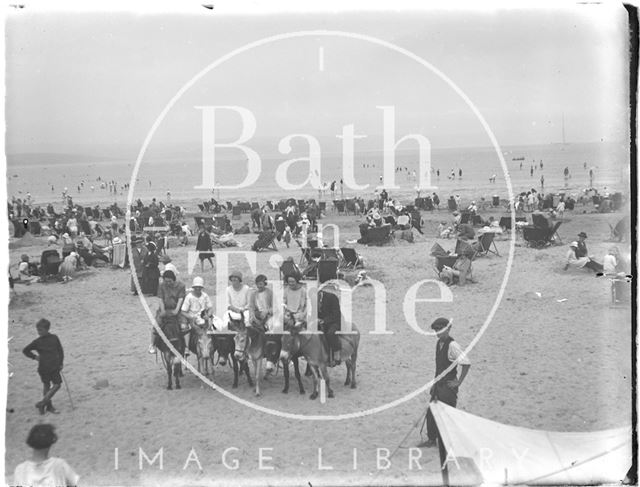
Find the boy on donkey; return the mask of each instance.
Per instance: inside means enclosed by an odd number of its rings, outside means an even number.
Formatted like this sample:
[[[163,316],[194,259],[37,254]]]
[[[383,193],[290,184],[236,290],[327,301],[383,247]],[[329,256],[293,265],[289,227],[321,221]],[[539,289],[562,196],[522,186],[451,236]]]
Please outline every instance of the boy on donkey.
[[[61,372],[63,367],[64,353],[60,341],[56,335],[48,333],[51,325],[48,320],[43,318],[37,322],[36,327],[39,337],[32,342],[23,349],[23,354],[29,358],[38,361],[38,370],[43,386],[43,399],[35,404],[42,416],[47,411],[55,414],[59,413],[52,405],[51,399],[60,388],[62,383]],[[37,352],[37,355],[32,352]]]

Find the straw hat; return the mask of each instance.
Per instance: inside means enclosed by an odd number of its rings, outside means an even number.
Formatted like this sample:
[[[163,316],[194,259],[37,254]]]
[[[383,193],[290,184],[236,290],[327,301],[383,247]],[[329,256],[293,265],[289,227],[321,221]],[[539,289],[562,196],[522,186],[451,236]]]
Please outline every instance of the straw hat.
[[[576,247],[577,249],[578,245],[578,242],[576,241],[574,241],[570,243],[570,247]]]
[[[238,278],[242,283],[243,278],[241,271],[235,270],[230,273],[229,278],[230,279],[234,277]]]

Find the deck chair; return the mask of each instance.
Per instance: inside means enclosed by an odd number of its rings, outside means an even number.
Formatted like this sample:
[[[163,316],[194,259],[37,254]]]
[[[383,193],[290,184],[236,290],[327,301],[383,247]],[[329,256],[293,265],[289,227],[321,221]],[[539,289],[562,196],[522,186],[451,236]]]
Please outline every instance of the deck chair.
[[[333,202],[334,204],[334,206],[338,213],[341,214],[345,213],[345,201],[343,200],[337,200]]]
[[[205,209],[204,204],[199,204],[197,205],[201,212],[205,212]]]
[[[339,261],[340,259],[339,253],[339,249],[335,248],[320,248],[320,259],[323,260],[335,260]]]
[[[317,264],[317,277],[320,284],[333,279],[337,279],[337,273],[339,262],[338,260],[328,259],[330,260],[320,260]]]
[[[263,249],[268,250],[273,250],[277,252],[277,247],[275,241],[276,234],[272,231],[265,231],[260,233],[257,239],[252,246],[253,251],[257,252]]]
[[[489,252],[490,252],[498,256],[500,256],[494,241],[495,234],[491,232],[486,232],[481,235],[478,240],[474,245],[475,251],[475,256],[482,255],[487,256]],[[492,246],[494,250],[490,250]]]
[[[40,271],[42,279],[45,280],[52,278],[57,278],[59,267],[62,262],[59,254],[57,250],[53,249],[47,249],[42,252],[41,256],[41,260]]]
[[[554,225],[549,232],[549,240],[553,240],[556,244],[561,244],[562,242],[560,235],[558,233],[558,229],[562,223],[561,221],[557,221]]]
[[[110,219],[111,217],[111,211],[108,209],[103,209],[102,212],[104,216],[106,219]]]
[[[232,207],[232,219],[241,219],[242,209],[240,206],[237,205]]]
[[[287,277],[293,275],[302,275],[300,268],[293,260],[293,258],[289,258],[282,263],[279,270],[280,274],[280,278],[284,280]]]
[[[307,247],[301,247],[301,254],[298,265],[301,267],[306,266],[312,262],[311,255],[311,248]]]
[[[467,212],[462,212],[461,214],[461,218],[459,224],[468,224],[470,220],[471,214]]]
[[[547,218],[543,215],[534,213],[532,216],[533,225],[536,227],[545,229],[549,229],[551,226]]]
[[[371,227],[367,229],[367,245],[383,245],[391,240],[391,232],[392,226],[389,224],[385,224],[379,227]]]
[[[360,256],[355,249],[351,248],[341,248],[340,251],[342,255],[342,268],[346,269],[350,269],[363,268],[364,266],[362,260]]]

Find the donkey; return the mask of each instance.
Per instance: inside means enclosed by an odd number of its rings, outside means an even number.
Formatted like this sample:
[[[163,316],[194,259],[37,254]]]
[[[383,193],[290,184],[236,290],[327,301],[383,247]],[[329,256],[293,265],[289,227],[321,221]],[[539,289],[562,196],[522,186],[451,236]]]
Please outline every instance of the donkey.
[[[176,357],[163,340],[158,338],[157,343],[157,347],[162,354],[163,360],[167,371],[168,381],[167,389],[172,391],[172,374],[175,379],[176,389],[181,389],[180,381],[179,379],[182,374],[181,356],[184,356],[184,342],[178,321],[164,318],[161,322],[161,328],[167,339],[179,353],[181,357]]]
[[[313,375],[314,391],[310,396],[312,400],[317,398],[319,391],[319,379],[325,379],[328,397],[333,399],[334,393],[330,386],[330,381],[327,370],[327,364],[329,360],[328,352],[324,342],[324,337],[317,333],[311,334],[303,333],[293,328],[290,335],[283,335],[281,357],[287,359],[291,356],[297,354],[305,357]],[[345,361],[347,372],[345,386],[350,385],[352,389],[356,387],[356,370],[357,352],[360,334],[354,324],[350,335],[339,335],[341,343],[340,359]]]
[[[255,395],[260,397],[260,380],[262,360],[264,358],[266,341],[264,332],[253,327],[244,325],[244,323],[237,332],[234,338],[235,346],[234,359],[238,360],[242,366],[247,364],[249,357],[254,365],[255,389]],[[250,376],[248,375],[250,387],[252,386]]]
[[[209,364],[211,361],[211,373],[213,373],[213,363],[211,359],[212,351],[212,340],[206,329],[197,336],[197,344],[196,348],[197,360],[197,369],[200,374],[204,371],[205,376],[209,376]]]
[[[289,359],[281,358],[282,340],[282,334],[267,334],[265,349],[265,353],[264,355],[267,361],[267,371],[264,379],[267,379],[271,369],[269,369],[269,363],[274,364],[281,361],[285,381],[285,385],[282,393],[288,393],[289,389],[289,381],[290,377],[289,368],[289,361],[293,362],[295,376],[297,380],[300,394],[305,394],[305,390],[302,381],[299,369],[299,355],[291,356]],[[308,375],[311,375],[310,370]]]
[[[240,364],[235,355],[235,343],[232,329],[231,333],[217,334],[212,334],[212,344],[210,350],[210,359],[213,366],[220,362],[223,366],[228,363],[233,367],[234,375],[233,389],[238,388],[238,383],[239,375],[245,372],[249,385],[253,388],[253,382],[250,376],[249,368],[246,362]],[[220,330],[222,327],[222,320],[214,316],[211,326],[212,330]],[[218,361],[214,361],[216,352],[218,356]]]

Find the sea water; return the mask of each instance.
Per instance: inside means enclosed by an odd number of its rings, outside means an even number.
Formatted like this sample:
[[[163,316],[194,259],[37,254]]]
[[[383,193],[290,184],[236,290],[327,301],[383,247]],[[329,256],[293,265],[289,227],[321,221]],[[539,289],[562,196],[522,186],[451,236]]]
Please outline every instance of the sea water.
[[[601,142],[500,147],[507,169],[505,174],[496,150],[492,147],[431,149],[431,190],[422,190],[422,195],[436,191],[443,200],[455,193],[472,199],[491,198],[494,194],[507,199],[507,173],[515,194],[532,189],[541,190],[540,176],[544,175],[544,192],[563,191],[577,195],[590,185],[589,171],[594,170],[593,186],[601,190],[628,192],[629,188],[629,148],[623,144]],[[126,203],[127,190],[122,191],[120,186],[131,181],[136,158],[108,160],[95,156],[78,157],[55,154],[9,155],[7,159],[8,197],[25,198],[28,191],[36,204],[61,203],[63,189],[78,203]],[[194,189],[203,183],[203,165],[201,157],[193,154],[163,156],[154,150],[154,155],[142,159],[134,185],[134,198],[149,202],[153,197],[166,202],[169,190],[172,201],[195,202],[213,197],[221,201],[263,201],[285,198],[331,198],[329,190],[321,195],[309,183],[299,190],[285,190],[276,182],[276,169],[287,160],[307,156],[303,153],[282,155],[269,148],[258,152],[261,157],[261,171],[258,180],[248,187],[237,189]],[[368,199],[385,184],[380,179],[383,174],[383,151],[358,151],[354,156],[355,181],[360,185],[369,185],[366,189],[356,190],[343,185],[343,197],[361,196]],[[397,189],[387,189],[392,196],[408,202],[417,195],[418,154],[411,147],[396,151],[394,175]],[[216,183],[227,186],[238,185],[247,175],[247,162],[243,154],[237,151],[221,154],[216,163]],[[342,153],[327,152],[320,155],[320,179],[327,185],[336,180],[336,198],[341,197],[340,180],[343,176]],[[286,173],[291,184],[302,184],[309,176],[309,163],[294,162]],[[118,194],[111,194],[108,189],[100,189],[99,177],[102,182],[117,181]],[[569,168],[570,177],[565,184],[564,168]],[[495,174],[495,183],[489,181]]]

